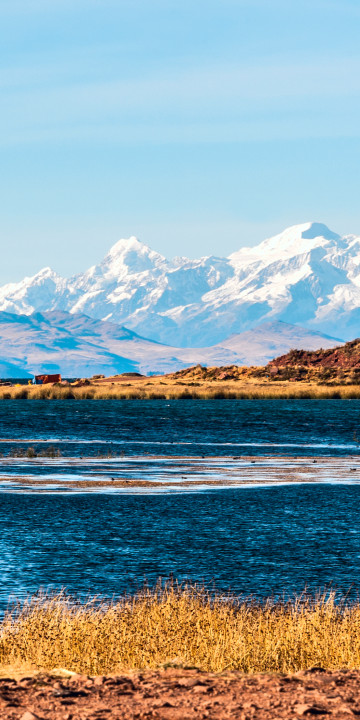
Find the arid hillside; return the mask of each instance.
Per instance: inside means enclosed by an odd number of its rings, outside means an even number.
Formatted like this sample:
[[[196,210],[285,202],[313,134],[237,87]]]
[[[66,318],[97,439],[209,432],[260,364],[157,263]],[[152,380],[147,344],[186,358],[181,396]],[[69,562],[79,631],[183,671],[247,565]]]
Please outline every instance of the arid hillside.
[[[271,361],[265,369],[273,380],[309,381],[322,384],[346,384],[356,385],[360,383],[360,339],[358,338],[344,345],[328,349],[322,349],[315,351],[298,350],[294,349],[285,355],[280,356]]]
[[[355,368],[360,368],[360,337],[343,345],[328,349],[320,349],[316,351],[296,350],[291,350],[287,354],[280,356],[269,362],[268,367],[274,367],[297,366],[310,367],[337,368],[347,370]]]

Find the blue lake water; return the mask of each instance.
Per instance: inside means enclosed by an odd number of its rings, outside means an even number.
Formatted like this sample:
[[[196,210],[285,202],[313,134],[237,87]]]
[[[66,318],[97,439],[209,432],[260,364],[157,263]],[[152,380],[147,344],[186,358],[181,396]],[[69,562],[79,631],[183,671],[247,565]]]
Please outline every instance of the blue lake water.
[[[21,597],[40,588],[65,588],[74,593],[98,593],[108,596],[136,590],[145,580],[152,584],[161,576],[214,584],[219,590],[260,597],[299,593],[307,586],[311,591],[331,584],[343,594],[351,590],[353,597],[360,588],[360,484],[333,485],[324,484],[231,488],[169,494],[110,495],[99,492],[73,495],[0,492],[0,602],[3,609],[11,596]],[[360,404],[357,400],[311,401],[302,400],[226,401],[19,401],[0,402],[0,450],[4,455],[3,466],[9,453],[14,447],[41,446],[50,442],[60,448],[64,457],[93,457],[109,448],[114,454],[137,455],[146,460],[146,454],[197,457],[259,455],[353,457],[359,457]]]
[[[335,455],[360,454],[360,400],[270,400],[174,400],[120,401],[116,400],[94,401],[49,401],[9,400],[0,402],[0,452],[6,455],[16,442],[34,445],[46,441],[60,448],[63,455],[82,456],[96,455],[108,451],[130,455],[148,454],[163,455],[262,455],[266,454],[299,455]]]
[[[312,590],[331,584],[343,592],[360,590],[360,486],[301,486],[281,487],[217,491],[202,493],[167,495],[72,495],[0,495],[0,593],[4,605],[9,595],[21,596],[26,591],[34,593],[40,586],[58,588],[63,586],[74,592],[109,595],[135,591],[146,580],[153,584],[159,576],[185,579],[210,584],[214,581],[219,590],[261,596],[301,592],[306,585]]]

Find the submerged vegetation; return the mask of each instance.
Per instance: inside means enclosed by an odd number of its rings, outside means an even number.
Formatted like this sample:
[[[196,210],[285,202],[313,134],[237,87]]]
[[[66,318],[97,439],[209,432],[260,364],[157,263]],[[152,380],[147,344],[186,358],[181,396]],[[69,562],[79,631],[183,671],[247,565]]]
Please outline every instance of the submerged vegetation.
[[[11,448],[9,453],[9,457],[16,458],[26,458],[30,459],[43,458],[48,458],[52,459],[61,457],[61,453],[59,449],[54,447],[53,445],[49,445],[42,448],[36,448],[32,446],[28,447],[23,447],[19,446]],[[4,457],[1,453],[0,457]]]
[[[269,672],[291,672],[316,666],[332,669],[360,667],[360,604],[339,604],[332,593],[312,599],[305,596],[291,602],[256,602],[217,596],[195,586],[177,585],[173,583],[144,591],[133,597],[126,597],[110,604],[94,599],[81,604],[62,593],[56,596],[36,596],[6,614],[1,623],[0,644],[0,666],[26,666],[35,669],[51,670],[59,667],[82,673],[95,674],[111,673],[120,670],[155,668],[171,665],[194,666],[209,671],[239,670],[246,673]]]

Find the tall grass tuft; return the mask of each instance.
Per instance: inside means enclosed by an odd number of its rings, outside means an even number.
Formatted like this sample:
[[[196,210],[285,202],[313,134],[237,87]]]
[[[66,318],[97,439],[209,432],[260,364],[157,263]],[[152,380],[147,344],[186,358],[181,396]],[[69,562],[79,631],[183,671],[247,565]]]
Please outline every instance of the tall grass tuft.
[[[302,597],[292,602],[258,603],[215,596],[196,586],[170,584],[110,603],[93,600],[80,604],[63,594],[51,597],[46,595],[34,597],[5,616],[0,626],[0,665],[25,665],[44,670],[60,667],[83,673],[96,674],[111,673],[120,670],[156,668],[169,664],[197,667],[209,671],[239,670],[246,673],[267,672],[291,672],[316,666],[327,669],[360,667],[360,604],[336,604],[334,595],[323,595],[313,599]]]

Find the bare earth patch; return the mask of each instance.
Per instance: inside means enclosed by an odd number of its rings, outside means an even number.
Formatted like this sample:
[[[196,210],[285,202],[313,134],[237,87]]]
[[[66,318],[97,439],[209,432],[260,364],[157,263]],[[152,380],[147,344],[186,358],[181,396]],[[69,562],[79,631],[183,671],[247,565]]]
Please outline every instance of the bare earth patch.
[[[287,676],[265,675],[243,675],[239,673],[216,675],[192,669],[169,668],[164,670],[105,677],[91,677],[75,675],[64,677],[39,674],[15,680],[8,678],[0,679],[0,718],[15,720],[32,720],[50,718],[56,720],[98,720],[107,719],[132,720],[193,719],[218,718],[236,720],[279,718],[308,718],[317,717],[346,719],[360,717],[360,671],[325,671],[318,668]]]

